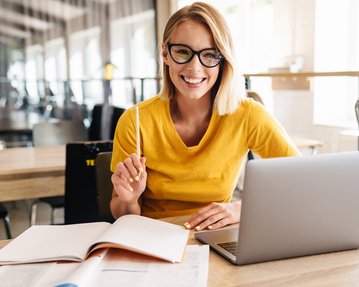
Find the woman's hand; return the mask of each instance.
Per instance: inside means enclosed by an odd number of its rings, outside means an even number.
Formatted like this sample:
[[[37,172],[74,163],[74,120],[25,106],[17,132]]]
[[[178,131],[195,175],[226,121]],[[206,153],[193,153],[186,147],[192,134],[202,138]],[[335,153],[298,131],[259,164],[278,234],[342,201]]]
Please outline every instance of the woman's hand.
[[[119,162],[116,167],[116,169],[111,178],[114,187],[114,191],[119,198],[121,198],[121,202],[137,202],[139,198],[144,191],[146,186],[147,176],[145,165],[146,159],[145,157],[139,158],[137,154],[133,153],[127,158],[123,162]]]
[[[230,224],[238,223],[240,218],[241,204],[240,200],[239,202],[225,203],[218,203],[214,202],[205,207],[200,209],[194,215],[190,217],[188,221],[184,224],[187,229],[191,229],[193,228],[197,231],[202,230],[206,228],[211,229],[217,229]]]

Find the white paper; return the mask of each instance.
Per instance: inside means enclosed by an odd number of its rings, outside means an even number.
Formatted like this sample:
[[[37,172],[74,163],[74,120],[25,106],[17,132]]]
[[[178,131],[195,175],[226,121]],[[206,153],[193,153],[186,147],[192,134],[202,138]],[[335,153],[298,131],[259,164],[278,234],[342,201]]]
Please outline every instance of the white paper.
[[[34,225],[21,234],[0,250],[0,259],[3,263],[26,262],[41,262],[53,260],[75,260],[80,261],[84,259],[91,243],[111,224],[104,222],[97,222],[95,223],[78,224],[68,225]]]
[[[64,284],[72,284],[79,287],[108,287],[117,286],[132,287],[151,286],[156,287],[160,286],[177,287],[203,287],[207,286],[209,255],[209,249],[208,245],[199,246],[197,245],[188,245],[182,263],[173,263],[120,249],[100,250],[84,261],[80,263],[76,262],[66,263],[42,263],[5,266],[0,267],[0,281],[2,287],[31,286],[41,287],[54,286],[67,286]]]
[[[199,246],[197,245],[187,245],[185,255],[183,261],[175,264],[159,260],[153,260],[152,258],[138,255],[135,258],[132,253],[126,251],[110,250],[97,273],[95,278],[90,287],[100,286],[113,287],[121,286],[132,287],[151,286],[156,287],[160,286],[173,287],[203,287],[207,286],[209,255],[209,249],[208,245]]]
[[[182,227],[165,222],[145,217],[141,217],[134,215],[127,215],[120,218],[97,239],[97,242],[114,242],[119,244],[127,249],[164,259],[173,262],[182,262],[183,252],[188,240],[189,231]],[[130,228],[134,226],[137,228]]]
[[[181,262],[188,239],[189,233],[184,227],[137,215],[127,215],[119,218],[112,225],[105,222],[88,223],[68,225],[40,225],[31,227],[0,250],[0,264],[15,264],[33,262],[40,262],[66,260],[75,261],[81,261],[85,259],[88,252],[94,245],[99,246],[104,243],[103,249],[110,246],[117,247],[126,249],[164,259],[173,262]]]
[[[36,286],[37,281],[54,265],[57,263],[38,263],[36,264],[25,264],[9,266],[0,266],[0,282],[2,287],[8,287],[27,286],[29,287]]]

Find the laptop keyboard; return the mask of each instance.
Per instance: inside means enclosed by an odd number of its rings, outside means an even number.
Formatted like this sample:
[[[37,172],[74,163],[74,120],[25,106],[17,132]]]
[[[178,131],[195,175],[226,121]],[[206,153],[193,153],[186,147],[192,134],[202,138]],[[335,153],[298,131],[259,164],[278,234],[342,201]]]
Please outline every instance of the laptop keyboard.
[[[229,252],[235,256],[236,256],[237,242],[238,241],[230,241],[232,242],[217,243],[217,245]]]

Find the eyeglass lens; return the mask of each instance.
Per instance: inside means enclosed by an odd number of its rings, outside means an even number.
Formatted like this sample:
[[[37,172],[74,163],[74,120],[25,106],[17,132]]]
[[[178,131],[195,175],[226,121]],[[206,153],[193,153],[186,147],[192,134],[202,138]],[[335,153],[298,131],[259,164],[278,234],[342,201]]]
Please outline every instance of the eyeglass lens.
[[[195,51],[191,49],[191,48],[184,45],[180,45],[174,44],[172,45],[167,45],[169,46],[170,54],[172,58],[176,63],[180,64],[184,64],[190,61],[191,61],[196,53],[199,57],[200,61],[204,66],[209,67],[213,67],[217,66],[220,62],[222,58],[221,54],[215,49],[213,48],[204,49],[199,51]]]

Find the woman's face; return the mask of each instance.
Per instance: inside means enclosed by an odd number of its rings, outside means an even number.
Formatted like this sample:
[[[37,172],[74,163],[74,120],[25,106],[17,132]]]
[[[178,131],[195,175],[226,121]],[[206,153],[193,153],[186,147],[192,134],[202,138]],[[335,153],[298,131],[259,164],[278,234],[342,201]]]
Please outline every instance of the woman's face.
[[[191,61],[184,64],[177,64],[171,57],[166,43],[162,43],[163,53],[163,59],[165,64],[169,66],[169,73],[171,80],[176,88],[176,97],[184,97],[192,99],[198,99],[204,96],[210,97],[210,92],[218,77],[220,64],[213,68],[209,68],[201,64],[198,55],[194,55]],[[170,38],[170,44],[182,44],[187,46],[196,51],[199,51],[208,48],[214,48],[215,44],[211,32],[204,25],[192,20],[186,20],[177,26]]]

